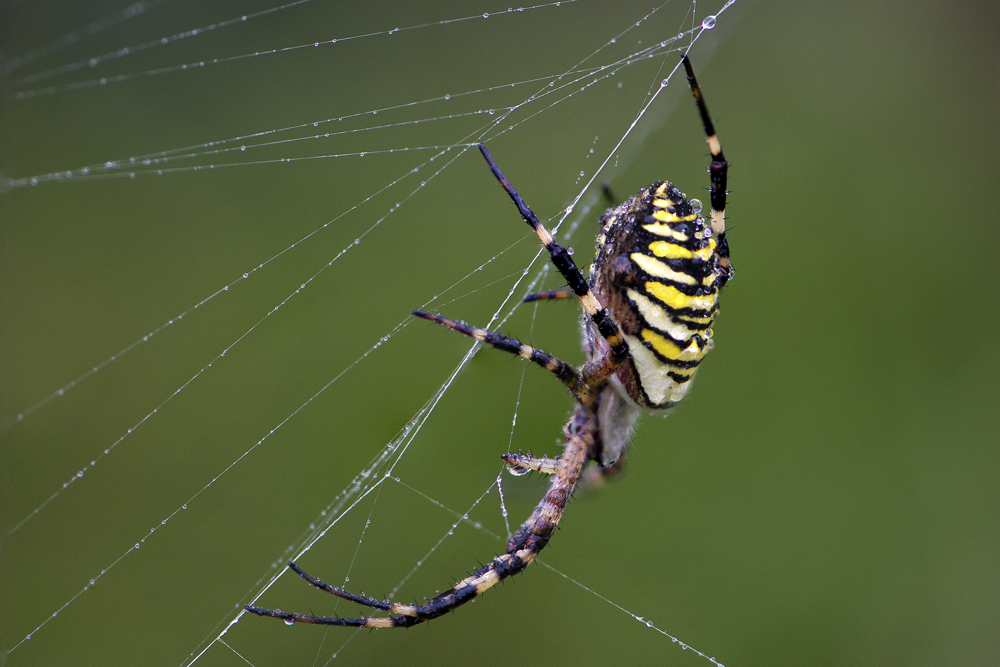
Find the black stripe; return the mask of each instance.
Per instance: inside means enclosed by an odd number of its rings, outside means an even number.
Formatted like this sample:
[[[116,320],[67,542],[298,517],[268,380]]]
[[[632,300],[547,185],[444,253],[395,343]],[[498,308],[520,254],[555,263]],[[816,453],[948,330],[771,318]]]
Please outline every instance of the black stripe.
[[[670,359],[664,356],[654,349],[651,343],[647,341],[642,341],[642,344],[650,351],[651,351],[658,360],[665,365],[682,370],[688,370],[699,367],[701,359],[693,361],[679,361]],[[668,375],[674,376],[668,372]]]

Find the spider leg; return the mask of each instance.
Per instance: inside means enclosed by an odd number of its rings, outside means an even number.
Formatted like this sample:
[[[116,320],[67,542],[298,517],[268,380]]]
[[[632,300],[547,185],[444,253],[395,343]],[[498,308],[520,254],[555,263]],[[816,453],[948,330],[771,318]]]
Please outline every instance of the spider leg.
[[[593,405],[596,401],[597,395],[593,387],[585,382],[573,367],[548,353],[524,344],[519,341],[500,334],[473,327],[464,322],[419,310],[411,311],[415,316],[438,323],[448,328],[486,343],[497,349],[514,354],[541,366],[555,375],[583,405]]]
[[[711,205],[711,222],[713,231],[719,239],[719,263],[727,269],[731,268],[728,247],[725,241],[725,211],[727,192],[728,163],[722,151],[721,144],[717,136],[699,85],[688,57],[685,54],[682,58],[689,84],[699,110],[711,156],[711,162],[709,170],[711,184],[709,189]]]
[[[290,624],[298,622],[325,625],[378,628],[393,627],[409,627],[441,616],[469,601],[501,581],[522,571],[537,558],[538,553],[546,546],[561,518],[594,443],[597,424],[593,410],[578,404],[564,429],[565,444],[562,456],[558,459],[549,490],[530,516],[509,540],[506,553],[493,558],[489,563],[456,584],[450,589],[432,598],[422,605],[399,604],[351,594],[315,579],[293,564],[288,564],[305,580],[324,591],[377,610],[390,612],[391,616],[348,618],[312,616],[250,606],[244,607],[248,612],[281,619]]]
[[[601,335],[607,342],[610,348],[605,358],[607,362],[603,377],[595,379],[601,380],[622,365],[628,357],[628,347],[617,325],[610,316],[606,308],[602,307],[567,250],[558,244],[536,215],[527,205],[503,174],[484,145],[480,143],[479,148],[495,176],[515,204],[524,220],[536,233],[550,255],[552,262],[566,280],[571,290],[579,299],[582,307]]]
[[[522,300],[523,303],[545,300],[554,300],[575,297],[574,293],[568,290],[550,290],[545,292],[533,293],[528,293]]]
[[[508,453],[501,455],[511,473],[517,475],[523,475],[532,470],[547,475],[556,474],[560,460],[548,457],[536,457],[520,454]]]

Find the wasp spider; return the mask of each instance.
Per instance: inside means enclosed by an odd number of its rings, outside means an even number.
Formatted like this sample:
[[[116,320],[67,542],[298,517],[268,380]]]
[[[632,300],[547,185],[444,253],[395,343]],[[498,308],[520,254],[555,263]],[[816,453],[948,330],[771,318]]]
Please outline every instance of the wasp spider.
[[[652,183],[622,205],[605,212],[589,280],[585,279],[567,251],[559,245],[503,175],[484,145],[478,146],[494,174],[550,254],[553,263],[568,283],[569,291],[544,293],[527,297],[548,299],[575,294],[585,313],[587,363],[577,369],[547,353],[497,333],[487,331],[435,314],[415,310],[414,314],[536,363],[554,374],[571,391],[577,403],[564,429],[565,446],[559,459],[512,454],[502,456],[510,468],[518,472],[532,470],[552,476],[551,487],[531,515],[509,540],[506,552],[424,604],[405,604],[353,594],[313,577],[292,562],[287,565],[311,586],[388,615],[353,618],[322,617],[247,606],[246,611],[295,623],[379,628],[412,626],[446,614],[531,564],[549,541],[587,462],[594,461],[605,471],[615,470],[639,413],[669,410],[686,395],[699,364],[712,345],[712,325],[717,313],[720,291],[733,275],[725,233],[727,163],[687,56],[682,61],[702,119],[711,156],[710,185],[711,217],[707,223],[700,215],[700,201],[690,200],[669,182]]]

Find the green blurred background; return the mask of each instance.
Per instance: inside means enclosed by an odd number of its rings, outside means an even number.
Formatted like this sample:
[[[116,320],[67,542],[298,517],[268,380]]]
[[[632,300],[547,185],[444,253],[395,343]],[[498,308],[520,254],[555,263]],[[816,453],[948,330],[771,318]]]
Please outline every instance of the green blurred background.
[[[538,249],[476,152],[417,150],[469,142],[507,108],[548,84],[502,85],[562,74],[633,25],[591,61],[602,65],[691,27],[690,4],[667,4],[647,20],[648,4],[580,2],[516,13],[488,3],[309,3],[34,84],[19,79],[29,74],[273,6],[267,4],[176,1],[88,37],[88,25],[124,6],[116,3],[12,3],[0,9],[0,49],[12,58],[76,30],[79,42],[6,76],[0,122],[0,171],[19,179],[379,109],[380,113],[227,144],[251,148],[165,163],[203,169],[105,180],[70,178],[0,195],[1,469],[0,649],[7,651],[60,611],[7,657],[8,664],[176,664],[217,632],[327,505],[433,395],[469,347],[465,340],[405,316],[420,305],[485,325]],[[998,277],[1000,14],[995,3],[801,3],[740,0],[690,52],[732,166],[729,217],[736,278],[726,290],[715,342],[691,396],[669,419],[647,418],[633,441],[627,473],[606,487],[579,492],[543,561],[728,666],[996,664],[1000,658],[1000,456],[997,451]],[[299,562],[311,573],[374,595],[387,594],[449,529],[455,518],[408,487],[464,513],[491,484],[508,449],[552,453],[571,401],[544,373],[497,354],[480,354],[462,371],[392,473],[397,476],[356,506]],[[208,665],[277,664],[374,663],[710,664],[583,588],[538,566],[447,618],[402,633],[327,630],[245,617],[200,662]],[[567,207],[677,60],[671,55],[635,64],[526,106],[488,134],[495,158],[543,220]],[[676,75],[599,178],[623,197],[662,177],[699,197],[707,183],[705,145],[683,77]],[[461,525],[400,589],[401,600],[428,596],[503,548],[489,533]],[[575,362],[582,360],[573,304],[520,308],[500,329]],[[483,14],[492,16],[154,75],[16,102],[16,92]],[[355,612],[286,575],[260,599],[259,604],[321,614]],[[183,318],[17,423],[15,415],[183,312]],[[528,515],[545,481],[504,476],[505,502],[515,524]],[[495,534],[505,531],[495,490],[470,515]],[[586,217],[569,242],[586,265],[597,212]],[[246,336],[239,337],[358,238],[363,239]],[[85,466],[87,472],[14,533],[9,531]],[[254,144],[318,133],[348,133],[265,148]],[[369,155],[275,163],[275,159],[363,152]],[[361,356],[400,323],[406,324],[371,355]],[[211,361],[213,365],[168,402],[162,403]],[[719,7],[701,2],[696,22]],[[452,99],[386,110],[449,94]],[[331,387],[295,411],[348,367]]]

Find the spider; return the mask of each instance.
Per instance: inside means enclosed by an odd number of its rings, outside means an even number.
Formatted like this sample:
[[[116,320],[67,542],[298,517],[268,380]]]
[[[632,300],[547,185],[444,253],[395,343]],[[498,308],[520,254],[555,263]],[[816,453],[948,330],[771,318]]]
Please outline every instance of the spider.
[[[534,471],[551,476],[551,486],[528,519],[510,538],[506,552],[422,605],[384,601],[353,593],[320,581],[289,560],[287,566],[315,588],[389,615],[351,618],[313,616],[246,605],[246,611],[295,623],[377,628],[408,627],[434,619],[466,603],[504,579],[524,570],[548,543],[588,462],[595,461],[604,473],[615,472],[639,414],[671,410],[688,391],[700,361],[712,346],[712,324],[718,311],[719,293],[733,274],[725,232],[727,164],[689,60],[681,58],[703,123],[711,156],[710,183],[711,218],[707,223],[700,215],[700,201],[690,200],[669,182],[654,183],[602,216],[596,257],[586,280],[565,248],[561,247],[508,181],[482,143],[479,148],[496,178],[512,199],[525,222],[533,228],[570,290],[530,295],[525,300],[552,299],[576,295],[584,311],[586,363],[578,369],[545,352],[498,333],[486,331],[440,315],[417,310],[412,313],[539,365],[554,374],[576,398],[576,404],[564,429],[565,446],[559,459],[518,454],[501,456],[514,472]]]

